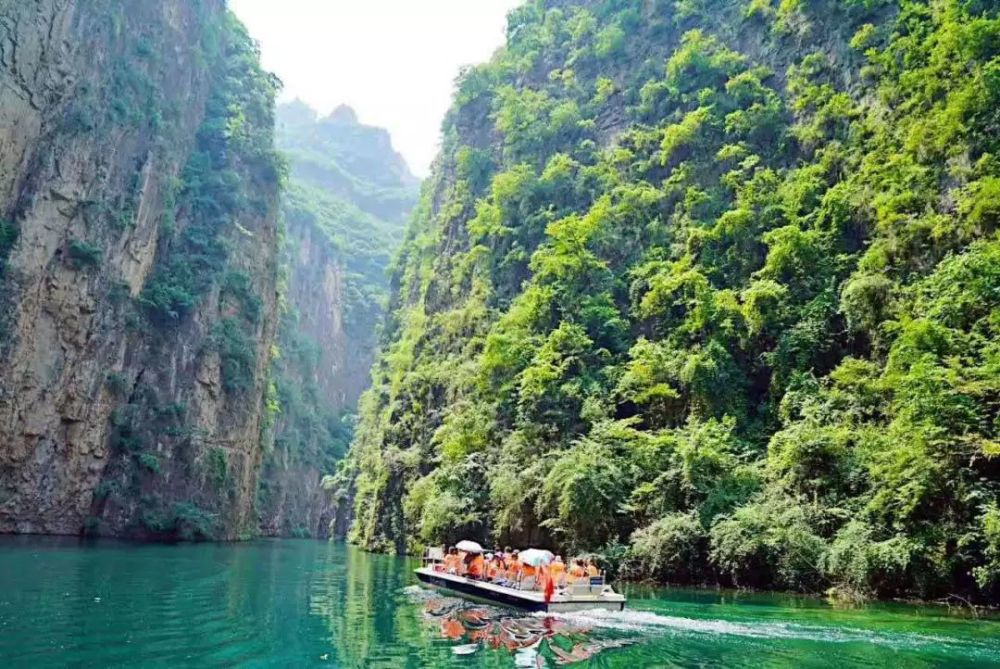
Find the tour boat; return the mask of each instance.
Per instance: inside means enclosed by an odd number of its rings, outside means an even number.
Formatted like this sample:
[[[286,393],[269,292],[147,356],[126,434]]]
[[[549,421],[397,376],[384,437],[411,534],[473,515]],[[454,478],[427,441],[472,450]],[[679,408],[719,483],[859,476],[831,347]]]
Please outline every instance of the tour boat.
[[[614,592],[602,576],[581,579],[555,591],[547,601],[543,591],[513,588],[445,572],[440,565],[444,555],[442,549],[428,549],[424,554],[422,566],[415,570],[416,577],[425,584],[467,597],[535,612],[562,613],[598,609],[617,611],[624,610],[626,599],[623,595]]]

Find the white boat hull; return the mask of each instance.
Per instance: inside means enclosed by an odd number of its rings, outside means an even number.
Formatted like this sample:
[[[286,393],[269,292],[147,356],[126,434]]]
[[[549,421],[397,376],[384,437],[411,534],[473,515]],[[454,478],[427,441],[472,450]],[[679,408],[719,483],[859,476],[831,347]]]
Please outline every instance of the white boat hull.
[[[587,595],[556,593],[547,602],[542,592],[520,590],[437,571],[427,567],[414,570],[419,580],[432,586],[465,596],[487,601],[491,603],[516,607],[524,610],[554,613],[564,613],[598,609],[614,611],[621,611],[625,608],[626,598],[622,595],[609,591]]]

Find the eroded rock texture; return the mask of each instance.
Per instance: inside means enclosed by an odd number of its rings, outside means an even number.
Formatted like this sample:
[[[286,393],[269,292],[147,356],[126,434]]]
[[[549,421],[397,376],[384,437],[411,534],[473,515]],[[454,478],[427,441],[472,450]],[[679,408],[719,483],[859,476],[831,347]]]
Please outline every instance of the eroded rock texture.
[[[272,145],[274,81],[259,70],[254,46],[220,0],[5,0],[0,3],[0,443],[0,531],[237,538],[256,525],[253,503],[266,420],[266,372],[277,325],[277,223],[278,177]]]

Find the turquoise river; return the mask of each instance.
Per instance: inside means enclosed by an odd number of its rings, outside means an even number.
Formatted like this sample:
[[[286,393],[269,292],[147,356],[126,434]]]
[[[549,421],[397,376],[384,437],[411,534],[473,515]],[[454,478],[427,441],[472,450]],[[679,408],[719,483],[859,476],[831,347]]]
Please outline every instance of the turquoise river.
[[[838,609],[821,600],[790,596],[634,587],[623,588],[631,600],[625,613],[544,617],[466,603],[419,587],[412,573],[413,560],[368,554],[341,544],[307,540],[268,540],[237,544],[149,545],[58,538],[0,537],[0,667],[390,667],[806,667],[1000,667],[1000,620],[960,615],[943,608],[884,604]]]

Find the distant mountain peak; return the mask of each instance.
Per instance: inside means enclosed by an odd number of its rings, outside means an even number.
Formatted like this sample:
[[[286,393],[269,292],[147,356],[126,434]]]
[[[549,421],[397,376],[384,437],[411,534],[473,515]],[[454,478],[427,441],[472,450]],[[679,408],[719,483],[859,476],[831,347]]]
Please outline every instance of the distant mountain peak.
[[[286,124],[301,125],[310,125],[315,123],[317,118],[317,114],[309,105],[299,98],[293,99],[293,101],[280,105],[280,112],[281,122]]]
[[[288,155],[293,176],[301,181],[334,193],[364,211],[385,220],[403,223],[416,199],[419,180],[413,176],[403,157],[393,148],[390,134],[386,129],[360,123],[353,108],[347,105],[340,105],[329,115],[320,119],[307,105],[297,101],[277,106],[278,131],[277,146]],[[300,122],[311,117],[312,121],[307,123]]]
[[[328,121],[346,124],[360,124],[356,113],[354,109],[348,105],[342,104],[334,109],[328,118]]]

